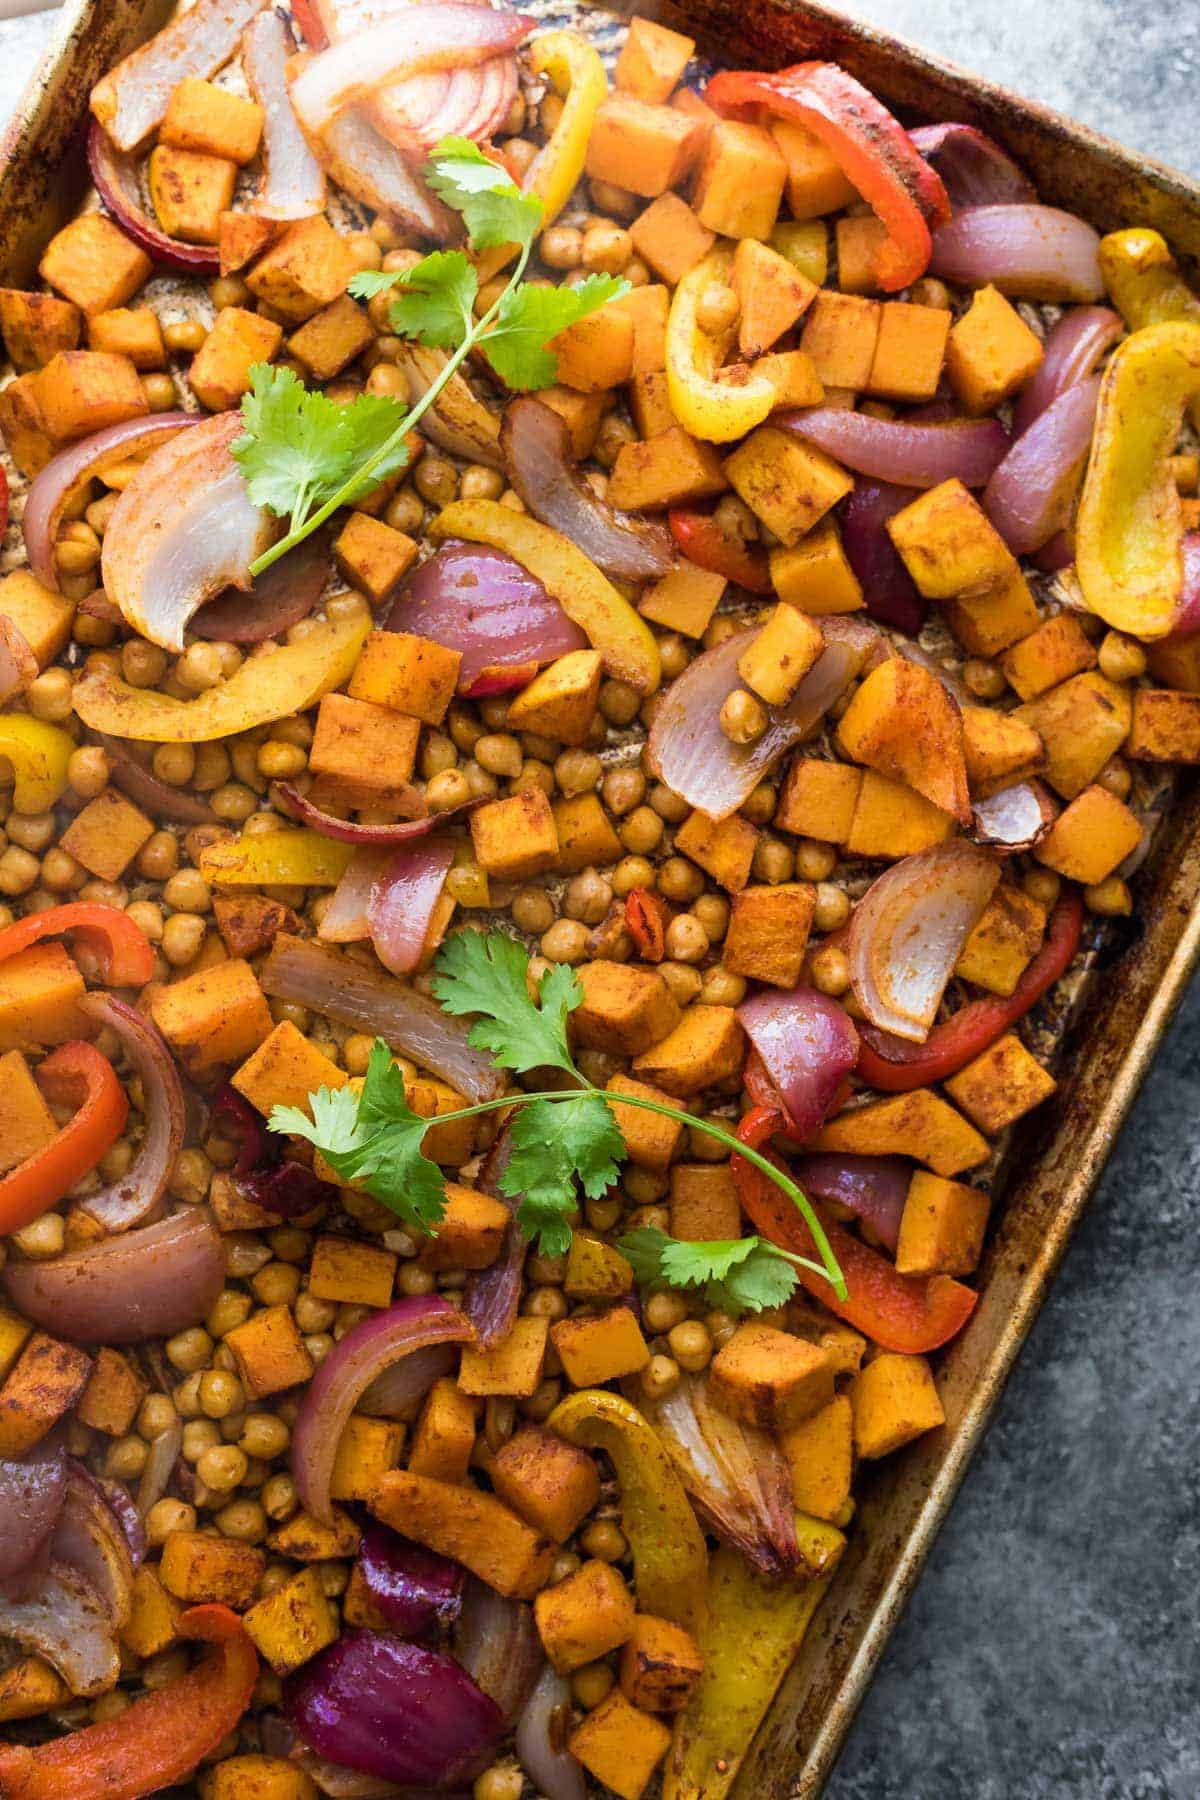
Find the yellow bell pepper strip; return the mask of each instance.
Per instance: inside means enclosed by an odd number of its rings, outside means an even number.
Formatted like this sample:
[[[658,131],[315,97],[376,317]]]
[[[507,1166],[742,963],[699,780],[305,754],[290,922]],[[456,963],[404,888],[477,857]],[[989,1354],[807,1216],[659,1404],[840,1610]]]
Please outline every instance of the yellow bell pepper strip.
[[[592,1388],[571,1394],[558,1405],[548,1419],[549,1428],[573,1444],[603,1450],[612,1462],[620,1490],[622,1527],[631,1546],[638,1603],[643,1611],[672,1621],[698,1637],[706,1616],[707,1557],[705,1540],[671,1460],[654,1429],[634,1405],[615,1393]]]
[[[1151,325],[1172,322],[1200,323],[1200,297],[1186,284],[1162,235],[1150,228],[1138,227],[1115,231],[1102,238],[1099,251],[1100,270],[1108,293],[1131,332]],[[1200,400],[1193,401],[1188,410],[1193,423],[1200,429]]]
[[[731,1548],[719,1547],[709,1565],[709,1619],[699,1641],[705,1667],[688,1706],[676,1719],[672,1744],[663,1771],[662,1800],[721,1800],[732,1789],[754,1736],[828,1586],[828,1576],[798,1584],[762,1575]]]
[[[520,183],[523,194],[540,199],[543,207],[540,230],[545,230],[562,211],[583,175],[589,139],[596,114],[608,91],[608,77],[598,52],[577,31],[562,29],[542,33],[530,44],[528,62],[533,77],[545,77],[565,104],[550,138],[530,165]],[[480,286],[494,277],[516,254],[516,246],[504,246],[481,253],[477,266]]]
[[[323,837],[314,831],[302,828],[294,830],[280,830],[204,846],[200,856],[200,872],[209,885],[223,887],[259,887],[280,885],[312,887],[337,886],[354,853],[355,846]]]
[[[84,1176],[90,1173],[119,1137],[128,1117],[129,1102],[111,1063],[94,1046],[80,1039],[63,1043],[46,1058],[37,1071],[37,1081],[51,1103],[76,1106],[74,1114],[50,1141],[27,1157],[0,1180],[0,1234],[7,1235],[25,1228],[55,1205]]]
[[[106,670],[85,674],[74,690],[76,714],[93,730],[142,741],[200,743],[239,733],[305,709],[349,679],[372,624],[366,611],[350,619],[318,622],[303,639],[246,659],[232,677],[187,702],[149,688],[134,688]]]
[[[672,300],[666,332],[666,368],[669,405],[678,423],[691,436],[715,443],[737,440],[765,420],[777,402],[777,391],[769,378],[743,365],[719,375],[733,336],[733,328],[714,335],[702,330],[697,318],[700,299],[710,284],[727,285],[734,254],[729,247],[717,246],[679,281]]]
[[[587,556],[559,532],[492,500],[453,502],[431,521],[427,534],[437,544],[454,538],[487,545],[512,557],[534,576],[602,655],[606,674],[630,683],[641,695],[653,694],[661,682],[661,663],[657,641],[643,619]]]
[[[60,798],[67,786],[67,769],[70,757],[77,747],[73,739],[59,727],[22,713],[0,714],[0,754],[11,763],[14,774],[13,808],[19,814],[46,813]]]
[[[1103,375],[1090,458],[1076,520],[1076,568],[1086,606],[1113,628],[1147,640],[1162,637],[1171,630],[1182,595],[1183,577],[1181,502],[1170,466],[1188,404],[1200,398],[1200,323],[1172,322],[1148,326],[1132,334],[1116,349]]]

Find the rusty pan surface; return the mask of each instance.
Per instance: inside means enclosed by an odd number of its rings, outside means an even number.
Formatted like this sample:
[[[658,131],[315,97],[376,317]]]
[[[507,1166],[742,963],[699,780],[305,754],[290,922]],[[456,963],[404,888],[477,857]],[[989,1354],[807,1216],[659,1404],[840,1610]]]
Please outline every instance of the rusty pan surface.
[[[995,1229],[981,1271],[981,1301],[965,1333],[939,1361],[938,1378],[948,1424],[868,1475],[843,1562],[753,1749],[735,1791],[741,1800],[812,1800],[820,1793],[891,1631],[917,1576],[1200,953],[1200,785],[1185,783],[1137,883],[1138,930],[1113,944],[1082,997],[1059,1068],[1060,1090],[1019,1135],[1008,1160]],[[811,56],[839,60],[908,120],[956,119],[987,129],[1031,170],[1043,198],[1076,211],[1102,230],[1137,223],[1161,229],[1183,260],[1200,268],[1200,184],[963,70],[821,6],[782,0],[653,0],[603,10],[639,13],[688,30],[712,59],[732,66],[779,67]],[[42,247],[78,204],[89,186],[81,142],[89,89],[108,66],[165,22],[172,0],[73,0],[0,150],[0,280],[17,285],[32,279]]]

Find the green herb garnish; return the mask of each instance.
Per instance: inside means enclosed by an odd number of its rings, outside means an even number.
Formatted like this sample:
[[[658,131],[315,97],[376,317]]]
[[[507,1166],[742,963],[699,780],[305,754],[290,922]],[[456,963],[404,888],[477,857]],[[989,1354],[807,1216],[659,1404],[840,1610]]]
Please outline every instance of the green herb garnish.
[[[642,1227],[618,1240],[617,1247],[631,1263],[639,1285],[651,1288],[703,1288],[706,1305],[733,1315],[778,1307],[790,1297],[796,1285],[798,1267],[814,1268],[811,1262],[755,1235],[737,1240],[692,1241],[675,1239],[653,1227]]]

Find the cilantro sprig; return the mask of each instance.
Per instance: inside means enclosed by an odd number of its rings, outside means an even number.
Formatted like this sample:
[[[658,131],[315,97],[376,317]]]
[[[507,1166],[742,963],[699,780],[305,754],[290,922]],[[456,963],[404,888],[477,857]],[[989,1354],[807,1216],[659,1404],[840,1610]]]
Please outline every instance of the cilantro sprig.
[[[408,463],[407,438],[468,355],[477,348],[508,388],[530,390],[554,383],[558,361],[548,344],[561,332],[630,290],[628,280],[593,274],[575,287],[543,286],[522,281],[542,219],[542,201],[522,194],[504,168],[485,157],[470,139],[447,136],[434,149],[426,170],[429,187],[462,217],[472,252],[515,243],[519,252],[508,283],[477,319],[478,275],[465,250],[438,250],[404,271],[362,271],[350,279],[347,292],[359,300],[394,292],[388,318],[395,333],[449,353],[442,369],[417,402],[407,407],[385,396],[363,394],[340,406],[317,390],[307,390],[292,371],[258,363],[251,369],[251,387],[242,402],[243,433],[231,446],[253,502],[289,522],[287,532],[250,565],[257,576],[323,524],[338,508],[355,502]]]
[[[587,1198],[601,1198],[617,1180],[626,1148],[608,1095],[585,1080],[572,1058],[567,1031],[568,1015],[582,1003],[583,991],[573,968],[558,964],[543,972],[531,996],[528,955],[520,944],[501,933],[464,931],[450,938],[438,954],[433,992],[447,1013],[472,1018],[468,1041],[512,1074],[551,1073],[566,1085],[519,1091],[438,1116],[438,1125],[503,1109],[511,1112],[510,1154],[500,1182],[503,1193],[518,1201],[518,1227],[547,1256],[566,1253],[580,1188]],[[445,1210],[445,1179],[421,1147],[432,1121],[414,1112],[387,1044],[378,1038],[371,1054],[362,1090],[321,1088],[309,1096],[311,1115],[296,1107],[275,1107],[269,1119],[271,1130],[311,1141],[338,1176],[363,1187],[420,1232],[434,1230]],[[803,1193],[775,1163],[713,1123],[649,1097],[622,1093],[620,1104],[656,1113],[713,1136],[758,1167],[793,1200],[809,1225],[821,1262],[799,1257],[756,1237],[719,1243],[683,1244],[647,1227],[630,1234],[621,1245],[640,1282],[705,1287],[723,1309],[738,1313],[778,1305],[794,1287],[798,1267],[823,1275],[844,1298],[845,1284],[819,1221]]]

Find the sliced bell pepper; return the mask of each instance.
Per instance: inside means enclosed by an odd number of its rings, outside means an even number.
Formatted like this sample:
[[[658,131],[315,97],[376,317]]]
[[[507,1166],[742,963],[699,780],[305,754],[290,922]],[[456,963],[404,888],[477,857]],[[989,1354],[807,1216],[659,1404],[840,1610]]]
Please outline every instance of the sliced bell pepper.
[[[0,754],[11,763],[14,773],[13,806],[18,813],[31,814],[47,812],[61,797],[67,786],[67,770],[70,757],[77,747],[75,741],[60,727],[22,713],[0,714]]]
[[[221,1604],[206,1604],[186,1610],[177,1621],[178,1634],[210,1644],[213,1651],[179,1680],[137,1699],[118,1716],[34,1747],[0,1743],[0,1789],[7,1800],[136,1800],[182,1781],[236,1726],[249,1705],[259,1668],[257,1654],[237,1615]]]
[[[724,532],[712,514],[685,508],[675,508],[668,512],[668,522],[675,545],[682,555],[699,567],[722,576],[736,585],[756,594],[770,595],[773,591],[766,550],[752,548]]]
[[[1023,972],[1011,996],[988,996],[969,1002],[945,1022],[934,1027],[923,1045],[902,1040],[867,1025],[860,1026],[861,1050],[854,1074],[866,1085],[888,1092],[906,1092],[947,1079],[984,1051],[1026,1014],[1071,965],[1080,941],[1085,914],[1081,896],[1074,888],[1063,891],[1051,916],[1042,947]]]
[[[883,1348],[909,1354],[925,1354],[950,1340],[962,1329],[977,1303],[976,1292],[948,1276],[913,1277],[899,1274],[889,1260],[836,1222],[819,1204],[813,1203],[845,1282],[848,1295],[843,1300],[820,1274],[797,1265],[798,1281],[831,1311]],[[819,1252],[802,1214],[762,1172],[738,1156],[731,1158],[731,1171],[741,1206],[760,1234],[785,1250],[815,1260]],[[783,1121],[775,1109],[757,1106],[745,1115],[736,1132],[738,1139],[759,1152]]]
[[[1076,519],[1076,570],[1087,607],[1113,628],[1147,640],[1165,636],[1172,628],[1184,590],[1182,508],[1170,460],[1175,450],[1187,407],[1200,399],[1200,322],[1167,322],[1142,328],[1116,348],[1103,374],[1089,462]]]
[[[665,933],[672,916],[672,910],[661,896],[647,889],[636,888],[626,897],[624,913],[626,926],[644,960],[654,963],[662,962],[665,953]]]
[[[894,293],[922,276],[931,258],[931,227],[948,221],[952,210],[941,179],[915,148],[901,124],[861,83],[833,62],[805,62],[775,73],[721,71],[708,83],[704,98],[721,113],[756,107],[801,124],[823,143],[886,228],[888,235],[877,256],[876,277],[881,288]]]
[[[749,1747],[829,1585],[829,1577],[799,1582],[783,1581],[755,1570],[737,1551],[720,1546],[711,1559],[709,1578],[709,1618],[699,1643],[704,1660],[703,1673],[686,1709],[676,1719],[672,1747],[664,1764],[663,1800],[722,1800],[734,1785]]]
[[[67,933],[75,934],[98,961],[103,983],[117,987],[141,987],[152,978],[155,956],[149,940],[127,913],[100,902],[69,902],[40,913],[31,914],[0,931],[0,963],[44,938]]]
[[[85,1175],[89,1173],[120,1135],[128,1116],[128,1100],[112,1065],[94,1046],[82,1040],[69,1040],[51,1053],[37,1070],[37,1082],[52,1103],[77,1105],[76,1112],[51,1141],[12,1169],[0,1182],[0,1236],[20,1230],[50,1209]]]
[[[1134,227],[1112,232],[1102,239],[1099,251],[1100,269],[1107,291],[1131,332],[1150,325],[1175,321],[1200,323],[1200,298],[1184,280],[1161,233],[1146,227]],[[1193,424],[1200,428],[1200,398],[1190,402],[1189,413]]]
[[[318,622],[303,639],[248,658],[232,676],[187,702],[151,688],[135,688],[105,669],[84,675],[74,690],[75,711],[92,730],[146,742],[206,743],[305,710],[349,678],[371,627],[370,614],[341,620]],[[8,753],[0,736],[0,752]]]
[[[764,421],[777,403],[777,390],[769,378],[746,365],[722,373],[722,365],[734,335],[734,326],[714,335],[704,330],[698,320],[700,299],[711,284],[728,284],[734,251],[719,245],[682,277],[675,290],[668,317],[665,356],[669,404],[676,421],[691,436],[711,442],[728,442],[743,436]]]
[[[557,1406],[547,1421],[550,1428],[571,1443],[604,1451],[612,1462],[620,1492],[622,1527],[631,1547],[638,1604],[643,1611],[671,1620],[697,1636],[705,1619],[708,1558],[705,1539],[669,1455],[655,1430],[631,1402],[605,1390],[589,1389],[571,1394]]]
[[[327,838],[305,827],[293,831],[285,830],[220,842],[201,848],[199,871],[208,883],[224,887],[303,886],[336,886],[353,856],[356,846]]]

